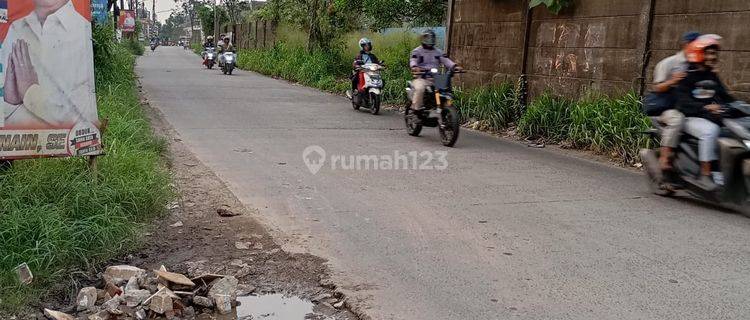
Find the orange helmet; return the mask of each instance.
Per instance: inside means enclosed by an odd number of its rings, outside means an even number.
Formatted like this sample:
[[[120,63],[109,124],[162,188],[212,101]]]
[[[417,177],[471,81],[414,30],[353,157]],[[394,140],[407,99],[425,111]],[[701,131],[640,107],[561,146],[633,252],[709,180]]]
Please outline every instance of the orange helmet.
[[[686,57],[688,62],[693,63],[703,63],[705,60],[705,50],[710,47],[720,48],[720,41],[721,37],[717,35],[711,34],[701,36],[692,42],[687,45],[686,52]]]

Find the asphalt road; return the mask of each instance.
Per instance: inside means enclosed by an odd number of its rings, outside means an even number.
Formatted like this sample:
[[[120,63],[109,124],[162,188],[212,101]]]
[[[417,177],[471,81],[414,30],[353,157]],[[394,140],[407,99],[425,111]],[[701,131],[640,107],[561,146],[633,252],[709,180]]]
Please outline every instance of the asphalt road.
[[[350,294],[352,303],[378,319],[750,319],[750,219],[683,199],[666,199],[650,195],[640,174],[542,149],[534,149],[479,133],[464,131],[455,149],[441,147],[435,129],[426,128],[421,138],[406,135],[401,116],[393,112],[378,116],[354,111],[344,98],[243,71],[224,77],[218,70],[202,70],[198,56],[174,47],[161,47],[139,59],[137,70],[151,104],[161,110],[194,153],[220,176],[243,203],[260,210],[258,216],[290,249],[307,251],[329,259],[337,281]],[[447,151],[448,167],[444,170],[347,170],[339,160],[333,169],[329,162],[336,156],[376,155],[382,160],[397,153]],[[302,151],[313,144],[324,148],[328,161],[316,175],[312,174],[303,162]]]

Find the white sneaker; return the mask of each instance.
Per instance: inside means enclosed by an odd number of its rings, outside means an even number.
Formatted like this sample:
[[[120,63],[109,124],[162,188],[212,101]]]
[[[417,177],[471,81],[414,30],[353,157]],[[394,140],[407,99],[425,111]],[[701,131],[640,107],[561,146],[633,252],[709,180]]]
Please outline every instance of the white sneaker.
[[[714,181],[717,185],[723,186],[725,183],[724,177],[723,173],[719,172],[712,172],[712,177]]]
[[[354,98],[353,97],[352,90],[347,90],[345,94],[350,100]]]

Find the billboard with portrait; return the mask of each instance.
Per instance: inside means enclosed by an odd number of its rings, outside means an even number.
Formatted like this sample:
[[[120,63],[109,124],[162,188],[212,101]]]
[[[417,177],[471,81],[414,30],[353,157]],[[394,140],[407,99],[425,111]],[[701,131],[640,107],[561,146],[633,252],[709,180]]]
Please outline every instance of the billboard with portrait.
[[[7,22],[0,23],[0,78],[2,98],[0,102],[0,159],[12,159],[59,156],[77,156],[98,155],[102,152],[95,93],[90,0],[6,0]]]
[[[120,15],[118,21],[118,28],[124,32],[134,32],[136,27],[135,12],[131,10],[121,10]]]

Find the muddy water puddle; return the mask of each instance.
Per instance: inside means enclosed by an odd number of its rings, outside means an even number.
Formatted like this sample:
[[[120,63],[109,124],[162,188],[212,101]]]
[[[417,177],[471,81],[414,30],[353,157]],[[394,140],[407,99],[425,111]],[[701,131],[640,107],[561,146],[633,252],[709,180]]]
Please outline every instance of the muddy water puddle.
[[[313,310],[314,306],[312,302],[293,296],[286,296],[283,294],[265,294],[267,295],[249,296],[238,296],[236,300],[240,303],[236,308],[236,314],[229,317],[218,317],[222,320],[228,319],[249,320],[296,320],[319,319],[331,319],[318,314]]]

